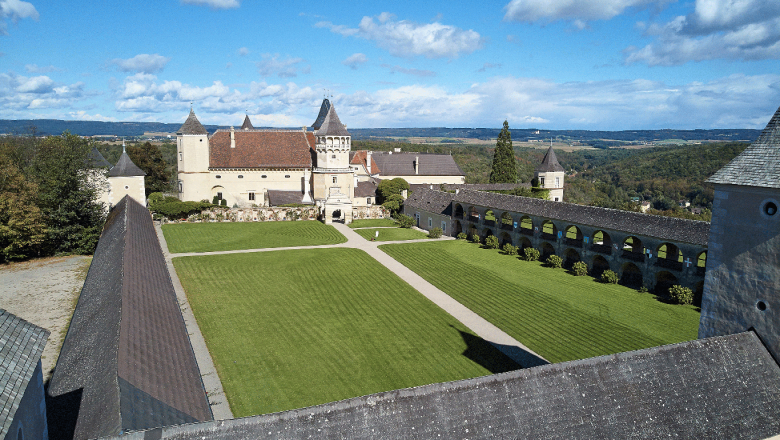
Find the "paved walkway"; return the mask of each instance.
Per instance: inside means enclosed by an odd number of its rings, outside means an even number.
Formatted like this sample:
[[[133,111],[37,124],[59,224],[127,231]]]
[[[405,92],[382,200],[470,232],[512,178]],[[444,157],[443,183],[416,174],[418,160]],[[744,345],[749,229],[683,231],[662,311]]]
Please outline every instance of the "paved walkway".
[[[219,420],[233,418],[218,376],[202,335],[190,307],[180,281],[172,264],[172,258],[178,257],[279,251],[283,250],[349,247],[362,250],[393,272],[430,300],[461,322],[477,335],[490,343],[524,368],[547,364],[546,360],[500,329],[461,304],[379,249],[378,245],[400,243],[430,242],[430,239],[391,241],[370,241],[365,239],[343,223],[333,223],[334,227],[347,238],[347,242],[329,245],[253,249],[207,252],[180,253],[170,254],[159,224],[155,225],[157,233],[182,311],[196,357],[212,407],[215,419]],[[442,237],[441,239],[455,239],[452,237]]]

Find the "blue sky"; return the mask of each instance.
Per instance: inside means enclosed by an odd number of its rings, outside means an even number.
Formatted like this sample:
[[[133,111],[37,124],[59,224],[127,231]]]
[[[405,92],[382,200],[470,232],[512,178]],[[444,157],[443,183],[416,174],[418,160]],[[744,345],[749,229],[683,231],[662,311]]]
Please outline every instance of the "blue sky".
[[[780,104],[780,0],[544,0],[375,2],[208,0],[109,1],[0,0],[0,119],[48,118],[87,120],[184,122],[191,104],[204,124],[240,125],[246,112],[256,126],[301,126],[313,123],[324,94],[328,93],[347,127],[500,127],[505,118],[512,128],[615,130],[677,128],[763,128]]]

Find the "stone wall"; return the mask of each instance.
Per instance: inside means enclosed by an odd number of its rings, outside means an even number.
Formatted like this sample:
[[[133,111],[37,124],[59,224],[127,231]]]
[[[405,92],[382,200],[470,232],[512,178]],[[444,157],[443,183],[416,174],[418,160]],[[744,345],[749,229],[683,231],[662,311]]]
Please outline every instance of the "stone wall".
[[[203,211],[199,214],[190,215],[185,221],[162,219],[162,224],[187,222],[191,223],[200,222],[242,222],[265,221],[286,221],[309,220],[319,220],[319,209],[314,206],[306,206],[302,207],[267,207],[245,208],[215,208]],[[389,218],[389,213],[384,207],[377,205],[376,206],[360,207],[353,208],[353,219],[370,219]]]

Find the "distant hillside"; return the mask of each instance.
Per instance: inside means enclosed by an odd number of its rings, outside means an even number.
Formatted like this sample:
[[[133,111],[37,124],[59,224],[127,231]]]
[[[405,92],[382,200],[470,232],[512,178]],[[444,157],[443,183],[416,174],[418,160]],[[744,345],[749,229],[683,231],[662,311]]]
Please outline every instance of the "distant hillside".
[[[617,146],[622,142],[649,142],[673,139],[688,141],[708,140],[753,142],[759,137],[760,130],[745,129],[687,130],[635,130],[613,131],[561,130],[511,129],[513,141],[543,140],[551,138],[578,141],[601,148]],[[48,119],[37,120],[0,120],[0,134],[27,134],[31,132],[31,127],[35,127],[35,132],[40,135],[57,135],[66,131],[83,136],[106,135],[115,135],[121,137],[130,137],[141,136],[147,132],[175,133],[184,123],[131,122],[71,121]],[[500,128],[454,128],[434,127],[432,128],[381,128],[369,129],[349,128],[354,140],[371,139],[383,140],[410,137],[424,137],[457,138],[491,140],[497,138]],[[216,125],[205,125],[210,133],[221,127]]]

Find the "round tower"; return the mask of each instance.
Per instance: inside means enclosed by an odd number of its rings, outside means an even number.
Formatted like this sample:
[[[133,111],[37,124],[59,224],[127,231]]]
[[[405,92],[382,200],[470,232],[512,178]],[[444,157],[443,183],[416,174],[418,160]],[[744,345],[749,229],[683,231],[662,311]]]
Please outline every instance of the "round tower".
[[[540,188],[549,190],[549,200],[554,201],[563,201],[563,192],[565,171],[559,163],[552,147],[550,146],[541,163],[535,170],[534,176]]]
[[[188,117],[177,133],[178,188],[180,201],[197,201],[210,198],[208,176],[209,178],[209,145],[208,132],[198,120],[192,107]]]

